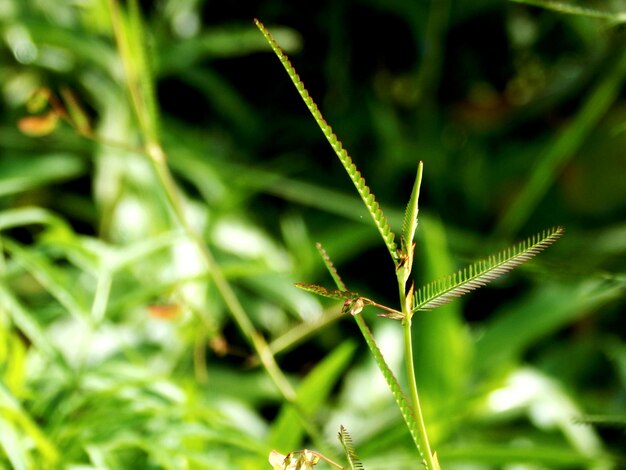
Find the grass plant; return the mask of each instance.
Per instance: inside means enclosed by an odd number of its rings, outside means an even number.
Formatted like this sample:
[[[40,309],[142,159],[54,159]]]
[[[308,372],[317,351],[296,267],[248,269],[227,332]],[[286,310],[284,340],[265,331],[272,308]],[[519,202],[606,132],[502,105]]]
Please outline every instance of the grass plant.
[[[379,304],[354,292],[349,291],[337,273],[329,257],[319,244],[318,249],[339,290],[330,290],[320,286],[300,283],[295,285],[305,290],[327,297],[345,300],[342,311],[356,317],[360,329],[378,366],[386,380],[407,425],[423,464],[429,470],[439,470],[440,466],[436,454],[431,449],[418,393],[413,355],[412,318],[414,314],[444,305],[456,298],[484,285],[528,260],[558,239],[563,234],[563,227],[558,227],[545,231],[518,245],[469,266],[441,280],[435,281],[415,290],[413,281],[407,289],[413,265],[415,245],[414,240],[418,224],[418,204],[424,164],[419,163],[413,188],[405,210],[399,248],[395,242],[395,237],[380,207],[365,180],[335,134],[325,120],[293,67],[270,33],[259,20],[255,20],[257,26],[268,41],[306,105],[344,167],[372,218],[394,263],[398,285],[400,310],[396,310]],[[371,332],[360,315],[365,306],[374,306],[384,311],[379,316],[401,321],[404,340],[404,357],[411,400],[407,399],[375,342]],[[285,461],[284,469],[289,467],[289,462]]]
[[[0,452],[0,469],[182,469],[337,468],[374,470],[496,468],[624,468],[623,435],[626,350],[623,323],[626,253],[622,178],[624,53],[619,4],[600,1],[585,9],[568,2],[301,2],[298,9],[278,0],[268,0],[234,11],[230,2],[107,0],[36,2],[8,0],[0,5]],[[271,55],[274,49],[341,164],[325,157],[329,150]],[[567,227],[567,237],[529,264],[525,261],[560,238],[562,227],[540,231],[555,220]],[[251,24],[254,17],[266,19],[275,41]],[[298,62],[300,71],[318,104],[313,101],[286,57]],[[521,232],[538,234],[514,245]],[[357,192],[345,190],[345,171]],[[355,14],[376,22],[354,23]]]

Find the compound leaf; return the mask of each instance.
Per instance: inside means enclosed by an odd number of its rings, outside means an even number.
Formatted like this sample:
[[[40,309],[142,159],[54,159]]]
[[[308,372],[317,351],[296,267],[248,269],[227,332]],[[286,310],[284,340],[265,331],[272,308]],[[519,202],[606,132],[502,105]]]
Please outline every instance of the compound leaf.
[[[555,227],[534,236],[516,245],[469,266],[445,278],[430,283],[417,290],[415,294],[413,312],[421,310],[429,310],[446,304],[459,297],[488,283],[526,261],[556,241],[564,232],[563,227]]]

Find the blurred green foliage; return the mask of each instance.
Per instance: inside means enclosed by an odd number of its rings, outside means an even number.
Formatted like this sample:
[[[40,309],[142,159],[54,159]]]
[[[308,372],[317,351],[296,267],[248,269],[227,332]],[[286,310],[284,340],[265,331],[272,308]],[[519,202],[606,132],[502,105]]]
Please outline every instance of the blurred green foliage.
[[[319,451],[341,455],[336,433],[343,423],[367,469],[416,468],[414,451],[399,414],[350,319],[338,319],[340,307],[293,288],[293,281],[329,283],[313,242],[322,241],[350,288],[392,305],[395,294],[393,268],[373,226],[338,163],[251,19],[260,17],[291,56],[309,90],[367,178],[394,229],[398,230],[418,159],[425,161],[415,271],[426,282],[550,225],[565,225],[566,237],[533,263],[465,299],[414,319],[419,384],[432,443],[444,468],[620,468],[625,466],[626,366],[625,288],[626,284],[626,133],[624,32],[615,22],[515,3],[438,1],[224,2],[165,0],[141,3],[144,30],[130,29],[148,53],[140,69],[151,76],[128,76],[114,37],[110,1],[3,0],[0,4],[0,245],[0,465],[9,468],[160,468],[265,469],[271,447],[283,453],[321,444],[279,395],[231,319],[196,247],[176,223],[164,190],[141,147],[146,138],[160,140],[183,197],[186,218],[209,246],[256,329],[266,337],[315,427],[327,437]],[[83,136],[64,121],[22,121],[47,111],[31,97],[44,87],[60,100],[68,89],[85,112],[96,139]],[[395,367],[401,334],[392,323],[366,312],[381,347]],[[153,123],[139,123],[127,85],[136,79],[145,89]],[[616,14],[626,12],[624,2],[596,1],[593,8]],[[19,124],[41,131],[49,123],[55,131],[37,138],[19,132]]]

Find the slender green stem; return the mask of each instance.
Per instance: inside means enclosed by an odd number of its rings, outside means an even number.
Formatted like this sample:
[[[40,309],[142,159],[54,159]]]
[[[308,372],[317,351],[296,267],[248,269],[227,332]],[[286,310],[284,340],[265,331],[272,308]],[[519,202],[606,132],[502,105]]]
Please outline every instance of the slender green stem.
[[[360,314],[354,316],[356,322],[382,374],[386,381],[406,423],[412,438],[420,455],[425,462],[424,448],[422,448],[419,427],[416,421],[410,405],[399,384],[393,373],[387,364],[382,353],[378,347],[373,336],[362,315]]]
[[[425,424],[418,394],[413,356],[411,327],[413,311],[412,310],[412,289],[410,289],[408,298],[406,291],[406,279],[411,271],[411,266],[413,259],[413,249],[414,251],[413,239],[417,222],[416,218],[417,214],[417,199],[415,199],[415,216],[410,217],[409,221],[415,218],[414,227],[407,231],[407,237],[404,241],[405,250],[407,250],[406,255],[409,264],[403,268],[404,274],[397,277],[399,295],[403,319],[402,324],[404,341],[405,359],[407,374],[407,379],[410,391],[412,408],[415,422],[417,427],[418,449],[422,450],[422,456],[424,460],[424,464],[428,470],[440,470],[437,460],[433,455],[431,451]],[[422,165],[420,163],[416,180],[416,189],[414,189],[417,198],[419,194],[419,188],[421,181]],[[411,203],[408,204],[410,209]]]
[[[218,291],[226,304],[240,330],[251,345],[272,380],[286,400],[293,403],[296,399],[296,393],[278,366],[265,339],[257,332],[230,285],[224,276],[208,247],[197,233],[189,225],[183,210],[176,184],[170,171],[161,147],[155,143],[149,143],[146,149],[168,200],[170,206],[174,213],[178,223],[182,226],[188,236],[195,244],[201,253]]]
[[[324,448],[322,435],[298,402],[296,393],[278,365],[270,347],[262,335],[257,332],[240,302],[205,242],[189,224],[184,214],[177,186],[166,162],[166,158],[158,144],[147,145],[147,151],[154,166],[172,209],[176,216],[178,222],[183,228],[188,236],[196,245],[206,264],[209,272],[217,289],[240,330],[255,352],[259,360],[284,399],[294,407],[304,429],[318,446]],[[324,450],[329,453],[328,449]]]
[[[141,93],[140,84],[136,78],[147,71],[137,71],[132,62],[130,40],[118,8],[117,0],[109,0],[113,30],[121,57],[128,79],[127,83],[142,134],[145,140],[144,151],[148,156],[164,192],[174,219],[184,230],[189,239],[195,244],[206,265],[216,287],[233,319],[248,342],[283,398],[293,406],[305,430],[319,446],[323,448],[323,439],[319,431],[309,418],[298,402],[296,393],[278,365],[269,346],[261,334],[254,327],[243,307],[203,239],[189,224],[184,212],[183,205],[178,188],[167,163],[166,155],[161,146],[156,129],[155,116],[149,116],[148,109],[142,99],[146,95]],[[147,67],[143,60],[139,67]]]
[[[413,358],[411,327],[411,319],[407,316],[402,325],[403,329],[405,352],[405,358],[407,373],[407,378],[409,386],[414,416],[418,426],[418,435],[420,446],[423,450],[423,456],[425,465],[428,470],[438,470],[439,466],[436,462],[431,451],[423,415],[421,409],[416,382],[415,368]]]
[[[418,449],[421,448],[425,466],[429,470],[439,470],[439,466],[431,451],[418,393],[417,387],[412,344],[411,320],[412,316],[411,307],[407,302],[406,291],[406,284],[402,279],[398,279],[398,283],[402,312],[404,316],[402,323],[404,341],[405,359],[408,385],[410,390],[411,401],[414,417],[417,427]],[[411,246],[408,250],[412,250]]]
[[[156,173],[177,223],[184,229],[187,236],[194,242],[203,258],[217,288],[233,318],[246,339],[251,345],[274,383],[287,401],[294,403],[296,399],[296,393],[276,363],[269,347],[265,340],[255,329],[238,299],[220,269],[207,246],[202,239],[189,224],[185,215],[177,186],[168,166],[166,156],[161,146],[146,114],[146,109],[142,101],[138,83],[135,79],[139,74],[132,65],[129,49],[129,42],[118,7],[117,0],[109,0],[111,17],[114,33],[120,53],[128,78],[128,86],[129,90],[142,133],[146,139],[145,150]]]

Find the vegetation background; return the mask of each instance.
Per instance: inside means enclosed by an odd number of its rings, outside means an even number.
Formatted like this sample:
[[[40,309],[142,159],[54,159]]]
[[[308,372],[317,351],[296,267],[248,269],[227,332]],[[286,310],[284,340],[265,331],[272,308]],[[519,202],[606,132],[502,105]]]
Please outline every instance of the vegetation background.
[[[626,141],[624,1],[598,1],[593,4],[606,17],[589,17],[510,2],[375,0],[319,2],[166,0],[140,3],[144,31],[133,29],[133,5],[114,0],[0,1],[0,244],[0,465],[9,468],[162,468],[267,469],[267,453],[312,447],[340,460],[336,432],[345,424],[367,469],[417,468],[416,454],[398,412],[351,319],[339,316],[340,307],[293,288],[296,281],[332,284],[313,245],[322,241],[349,287],[383,303],[395,305],[395,278],[383,244],[343,171],[252,19],[262,19],[286,50],[315,100],[364,174],[394,227],[398,229],[419,159],[425,164],[415,271],[424,283],[552,225],[565,225],[566,237],[530,264],[466,298],[415,319],[417,378],[432,444],[445,469],[625,468],[626,414],[626,266]],[[217,272],[231,285],[254,328],[266,338],[310,419],[307,427],[296,417],[256,359],[248,335],[242,334],[214,280]],[[141,147],[153,137],[161,144],[182,196],[186,219],[218,262],[209,266],[173,213],[166,190]],[[159,103],[143,115],[129,94],[128,62],[123,63],[113,30],[116,25],[139,39],[149,58],[149,70],[134,51],[138,71],[151,73],[143,103]],[[31,100],[44,87],[69,109],[74,100],[86,111],[91,126],[78,126],[85,136]],[[400,327],[363,311],[390,363],[400,372]],[[156,136],[147,136],[141,119],[157,117]]]

